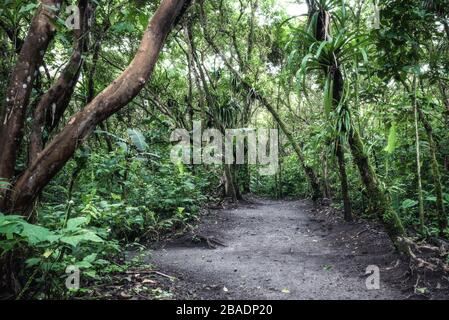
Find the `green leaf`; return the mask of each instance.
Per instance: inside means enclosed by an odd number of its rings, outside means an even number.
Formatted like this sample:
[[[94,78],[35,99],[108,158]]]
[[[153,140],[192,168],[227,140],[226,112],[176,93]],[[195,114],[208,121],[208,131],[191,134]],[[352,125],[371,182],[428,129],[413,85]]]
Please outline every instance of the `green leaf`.
[[[135,129],[128,129],[127,131],[130,137],[132,142],[139,151],[144,151],[149,147],[145,140],[145,139],[142,133],[139,131]]]
[[[134,25],[128,22],[120,22],[116,24],[110,29],[118,33],[132,32],[135,30]]]
[[[180,160],[177,164],[178,170],[181,175],[185,173],[185,167],[184,165]]]
[[[419,287],[415,289],[417,293],[421,294],[425,294],[428,293],[428,289],[426,287],[422,287],[422,288]]]
[[[365,49],[363,48],[359,48],[359,50],[361,53],[365,64],[368,64],[369,60],[368,61],[368,56]]]
[[[89,221],[90,220],[86,217],[79,217],[75,218],[72,218],[67,221],[67,225],[66,230],[74,230],[78,228],[80,226],[88,223]]]
[[[390,128],[389,133],[388,139],[388,143],[384,150],[386,152],[391,155],[394,151],[396,147],[397,133],[397,127],[396,123],[393,123]]]
[[[142,13],[137,17],[139,18],[139,22],[142,28],[145,29],[147,27],[149,18],[147,14],[143,13]]]
[[[323,270],[328,271],[332,270],[333,266],[332,268],[332,265],[325,264],[327,265],[323,265]]]
[[[75,265],[80,268],[91,268],[92,266],[92,264],[88,262],[83,260],[83,261],[76,262],[76,264]]]
[[[408,209],[414,207],[418,204],[418,201],[410,199],[407,199],[402,202],[401,207],[404,209]]]
[[[74,247],[76,247],[82,239],[82,236],[78,235],[74,235],[76,236],[65,236],[61,237],[60,241],[67,244],[72,245]]]
[[[33,10],[39,7],[39,3],[32,3],[28,4],[20,8],[19,13],[25,13]]]
[[[333,98],[333,92],[332,88],[333,86],[333,82],[332,78],[330,74],[328,74],[326,80],[324,90],[324,109],[327,117],[328,116],[329,116],[332,110]]]
[[[48,229],[41,226],[30,224],[23,219],[23,217],[16,215],[4,215],[0,214],[0,234],[4,234],[7,239],[10,240],[14,239],[14,234],[26,239],[29,244],[34,245],[45,241],[49,242],[53,242],[58,239],[58,236],[53,232]]]
[[[84,257],[83,261],[90,263],[93,263],[95,260],[97,256],[97,255],[98,254],[94,253],[89,255],[85,257]]]
[[[23,230],[20,234],[20,235],[28,239],[28,242],[33,245],[33,244],[37,244],[46,241],[53,242],[53,241],[55,234],[48,229],[37,225],[33,225],[28,223],[22,223]]]
[[[444,194],[444,199],[443,199],[445,203],[449,203],[449,194],[445,193]]]
[[[38,265],[40,262],[41,264],[41,259],[39,258],[29,258],[31,259],[27,259],[25,262],[28,267],[30,267]]]
[[[78,235],[69,236],[65,236],[61,237],[60,241],[67,244],[71,245],[75,248],[81,241],[96,242],[103,242],[103,240],[94,233],[91,231],[86,231],[85,233]]]
[[[321,54],[321,52],[323,49],[328,43],[327,41],[323,41],[320,45],[315,55],[315,59],[319,59]]]
[[[9,190],[10,182],[4,179],[5,178],[0,178],[0,189],[2,189]]]

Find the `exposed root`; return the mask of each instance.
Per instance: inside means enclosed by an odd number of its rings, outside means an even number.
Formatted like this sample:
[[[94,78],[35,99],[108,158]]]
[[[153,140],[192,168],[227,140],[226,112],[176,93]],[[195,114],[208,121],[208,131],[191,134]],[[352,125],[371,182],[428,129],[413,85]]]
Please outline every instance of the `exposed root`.
[[[201,242],[205,242],[211,250],[212,249],[216,249],[217,248],[216,244],[217,245],[224,247],[227,247],[227,245],[213,237],[209,237],[197,234],[195,234],[192,239]]]
[[[421,269],[428,270],[434,272],[438,272],[449,273],[449,266],[446,261],[449,252],[443,247],[437,247],[426,243],[424,244],[420,244],[416,242],[412,239],[407,237],[400,237],[397,242],[397,246],[400,251],[406,254],[410,259],[410,268],[412,272]]]

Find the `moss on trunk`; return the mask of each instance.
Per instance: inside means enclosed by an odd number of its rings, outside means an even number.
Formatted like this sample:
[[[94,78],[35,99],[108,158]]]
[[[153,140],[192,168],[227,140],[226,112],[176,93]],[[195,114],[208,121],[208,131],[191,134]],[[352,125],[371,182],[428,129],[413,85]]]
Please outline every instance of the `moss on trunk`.
[[[425,129],[428,138],[431,160],[431,166],[435,189],[436,203],[438,218],[439,230],[441,234],[447,227],[447,217],[445,211],[443,199],[443,189],[441,181],[441,176],[437,159],[436,154],[436,145],[433,136],[433,130],[431,125],[420,108],[418,106],[417,110],[419,114],[419,117]]]
[[[349,222],[353,221],[352,208],[350,199],[349,194],[349,189],[344,156],[343,148],[340,142],[338,140],[336,147],[336,154],[338,162],[340,176],[341,190],[343,200],[344,210],[344,217],[345,221]]]
[[[382,223],[394,244],[398,247],[399,245],[399,238],[405,235],[405,231],[401,221],[397,213],[392,207],[391,202],[382,189],[378,180],[377,176],[370,163],[368,156],[365,152],[359,133],[352,127],[349,137],[349,144],[354,161],[358,168],[364,185],[368,194],[370,195],[371,207],[372,212],[377,215],[377,216]]]

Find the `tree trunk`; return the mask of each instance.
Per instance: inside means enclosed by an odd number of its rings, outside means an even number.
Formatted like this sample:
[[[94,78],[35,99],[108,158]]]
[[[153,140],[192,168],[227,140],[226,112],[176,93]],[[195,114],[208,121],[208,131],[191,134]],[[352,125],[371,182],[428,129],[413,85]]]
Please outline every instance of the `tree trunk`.
[[[297,155],[301,165],[305,173],[309,183],[312,190],[312,199],[315,201],[322,198],[322,194],[320,186],[319,181],[312,167],[308,166],[305,162],[300,145],[296,142],[292,133],[288,129],[286,125],[282,120],[279,115],[269,103],[265,99],[261,98],[263,102],[262,103],[273,116],[281,129],[282,130],[292,146],[293,146],[294,150]]]
[[[248,164],[244,164],[241,166],[242,176],[242,192],[245,194],[249,194],[251,191],[250,185],[251,177],[250,172],[250,168]],[[248,157],[249,156],[245,156],[245,159],[248,159]],[[246,155],[247,155],[247,151],[246,150]]]
[[[363,144],[357,131],[352,125],[351,128],[348,140],[353,158],[359,170],[362,181],[370,198],[371,204],[371,210],[373,214],[376,214],[384,226],[390,238],[399,250],[402,244],[399,238],[405,235],[405,231],[398,215],[393,209],[389,198],[385,194],[381,187],[376,174],[371,165],[368,157],[364,150]]]
[[[420,139],[418,121],[419,116],[418,113],[418,107],[416,99],[416,78],[415,76],[414,81],[413,103],[414,115],[415,139],[416,152],[416,156],[417,190],[418,194],[419,214],[420,228],[423,233],[425,225],[425,220],[424,205],[422,184],[421,165]]]
[[[0,137],[2,137],[2,142],[0,145],[0,179],[10,183],[14,175],[15,166],[16,160],[23,134],[24,121],[29,101],[35,78],[42,63],[45,51],[53,37],[56,30],[52,22],[58,12],[62,1],[60,0],[43,0],[32,20],[30,28],[21,48],[17,62],[10,78],[6,93],[6,100],[3,106],[0,119]],[[6,190],[0,191],[0,211],[6,200]]]
[[[238,177],[239,167],[241,166],[232,164],[230,167],[231,175],[237,201],[238,200],[243,200],[242,194],[240,190],[239,181],[239,175]]]
[[[34,112],[32,128],[30,137],[29,160],[30,163],[35,160],[39,152],[44,148],[43,134],[46,129],[48,134],[57,126],[65,111],[70,101],[79,77],[83,62],[82,56],[87,46],[88,39],[87,34],[89,27],[89,22],[91,10],[87,0],[79,0],[78,5],[80,16],[80,29],[74,30],[74,45],[73,52],[68,63],[57,80],[52,86],[40,99]]]
[[[345,221],[349,222],[353,221],[352,209],[349,195],[349,191],[347,178],[346,167],[343,149],[340,141],[337,141],[336,146],[336,154],[339,168],[341,187],[341,191],[343,200],[344,208],[344,217]]]
[[[345,156],[343,147],[342,142],[343,138],[339,136],[347,134],[347,130],[346,126],[341,128],[337,128],[336,147],[336,155],[339,168],[339,174],[341,187],[341,191],[344,207],[344,219],[349,222],[353,221],[352,208],[349,193],[349,187],[346,169]],[[335,65],[331,68],[331,74],[333,81],[332,95],[333,99],[332,102],[334,110],[337,110],[339,105],[345,101],[342,101],[343,96],[344,80],[337,60]],[[346,110],[346,106],[342,106],[342,110]],[[343,123],[342,117],[340,117],[340,121]]]
[[[319,200],[322,196],[318,179],[313,169],[305,164],[301,149],[299,145],[295,140],[292,134],[280,117],[279,115],[267,100],[256,90],[252,87],[240,77],[239,73],[231,66],[227,60],[224,60],[228,68],[239,80],[243,86],[248,92],[252,91],[255,97],[273,116],[278,123],[281,129],[284,133],[289,141],[292,145],[296,154],[297,154],[299,161],[305,172],[312,190],[312,196],[313,200]],[[211,44],[214,42],[209,42],[210,38],[208,41],[215,50],[216,52],[221,53],[216,46]],[[223,55],[221,59],[226,59]]]
[[[350,128],[344,128],[348,131],[348,140],[353,158],[359,170],[362,181],[370,198],[372,205],[372,212],[375,213],[383,224],[389,236],[395,245],[399,250],[408,252],[408,248],[401,239],[405,232],[399,217],[392,207],[389,199],[382,190],[376,174],[371,165],[368,157],[364,150],[363,144],[357,131],[352,124],[347,124]],[[315,35],[318,41],[323,41],[328,39],[329,33],[329,14],[320,7],[320,11]],[[332,72],[334,72],[333,77],[334,82],[333,93],[334,103],[336,101],[340,102],[342,97],[343,85],[343,78],[337,61]],[[316,9],[315,4],[308,1],[309,7],[309,15]]]
[[[436,144],[433,137],[433,132],[432,127],[430,123],[422,111],[418,106],[417,108],[418,113],[421,121],[426,131],[428,139],[430,151],[431,159],[431,164],[434,183],[435,188],[436,202],[440,235],[447,227],[447,216],[446,216],[443,198],[443,189],[441,181],[441,176],[437,159],[436,154]]]
[[[172,28],[173,24],[190,2],[189,0],[163,0],[150,22],[144,34],[139,48],[132,62],[122,74],[80,111],[72,117],[64,128],[44,149],[22,174],[13,188],[10,201],[5,211],[27,213],[31,203],[42,189],[53,178],[72,156],[75,151],[91,133],[97,124],[106,119],[126,105],[139,93],[151,76],[160,51],[168,34]]]
[[[342,139],[338,136],[336,136],[335,149],[339,170],[339,175],[341,188],[341,192],[344,208],[344,220],[349,222],[353,220],[352,209],[349,193],[349,187],[346,170],[344,150],[342,144]],[[341,72],[339,62],[335,61],[331,68],[324,68],[326,75],[330,75],[333,81],[332,94],[332,105],[335,111],[342,102],[344,83],[343,76]],[[330,38],[330,13],[325,10],[322,6],[318,9],[309,5],[309,27],[312,20],[310,19],[312,11],[317,11],[318,14],[316,22],[315,35],[316,40],[321,42],[326,41]],[[343,134],[347,132],[341,132],[337,127],[337,135]],[[344,130],[347,128],[341,128]]]
[[[325,198],[332,199],[332,189],[329,180],[328,170],[329,172],[328,165],[328,158],[325,151],[323,151],[321,159],[322,163],[322,170],[323,184],[324,192],[323,190],[324,196]]]
[[[229,70],[242,85],[247,92],[252,92],[254,99],[258,100],[273,116],[279,124],[284,133],[293,147],[305,172],[312,190],[312,199],[315,201],[323,197],[322,196],[318,179],[313,169],[306,165],[300,148],[294,139],[293,136],[274,109],[261,93],[251,86],[242,78],[240,74],[231,64],[210,36],[205,31],[204,33],[205,39],[215,52],[217,54],[221,57],[224,63]],[[206,29],[206,18],[202,7],[200,16],[203,29]]]
[[[224,184],[225,196],[231,198],[233,202],[237,202],[237,195],[232,175],[230,165],[226,164],[224,164]]]

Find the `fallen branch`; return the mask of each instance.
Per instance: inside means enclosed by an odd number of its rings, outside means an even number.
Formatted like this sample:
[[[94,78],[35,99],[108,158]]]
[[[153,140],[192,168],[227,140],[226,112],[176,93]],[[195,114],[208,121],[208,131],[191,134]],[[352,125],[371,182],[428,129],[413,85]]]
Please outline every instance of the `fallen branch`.
[[[171,279],[176,279],[176,277],[165,274],[159,271],[153,270],[129,270],[124,273],[129,274],[156,274],[163,277]]]

